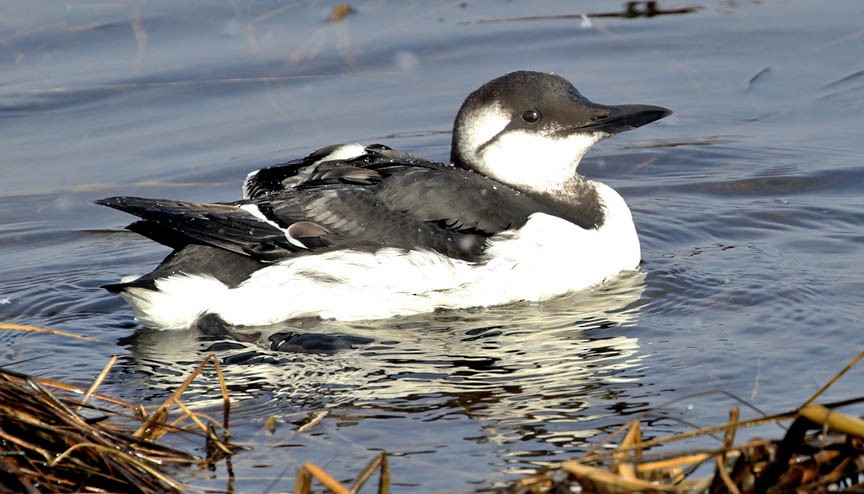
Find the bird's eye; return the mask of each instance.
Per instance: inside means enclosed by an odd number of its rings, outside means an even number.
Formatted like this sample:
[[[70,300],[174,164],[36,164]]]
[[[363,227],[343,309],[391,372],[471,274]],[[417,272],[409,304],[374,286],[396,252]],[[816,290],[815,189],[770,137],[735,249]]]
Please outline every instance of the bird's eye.
[[[535,110],[527,110],[522,113],[521,117],[526,123],[531,124],[535,124],[541,120],[542,115],[539,111]]]

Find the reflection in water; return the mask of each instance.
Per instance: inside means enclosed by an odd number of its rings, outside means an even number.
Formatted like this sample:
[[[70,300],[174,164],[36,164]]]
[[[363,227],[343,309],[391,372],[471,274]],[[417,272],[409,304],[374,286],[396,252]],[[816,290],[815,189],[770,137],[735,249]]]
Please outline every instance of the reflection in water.
[[[632,323],[638,315],[645,274],[635,273],[595,291],[575,293],[546,302],[457,311],[363,323],[308,321],[289,329],[295,332],[312,332],[368,338],[370,343],[329,354],[273,352],[256,343],[202,341],[195,331],[141,331],[130,339],[136,370],[146,373],[148,386],[170,388],[182,381],[208,352],[215,351],[221,356],[233,401],[244,401],[231,416],[255,420],[271,413],[283,417],[325,409],[359,409],[371,406],[378,411],[399,412],[444,410],[482,421],[487,442],[508,443],[521,440],[524,436],[558,443],[583,439],[594,431],[573,431],[572,423],[596,418],[583,412],[595,397],[614,401],[631,378],[623,371],[639,363],[637,338],[603,331]],[[216,406],[220,401],[215,379],[199,379],[193,387],[194,406]],[[261,342],[272,332],[287,331],[283,325],[262,333]]]

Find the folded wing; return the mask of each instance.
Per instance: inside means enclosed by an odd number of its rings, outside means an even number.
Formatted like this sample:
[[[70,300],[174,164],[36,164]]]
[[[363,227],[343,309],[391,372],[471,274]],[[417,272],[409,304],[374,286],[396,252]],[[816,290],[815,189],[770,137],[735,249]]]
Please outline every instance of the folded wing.
[[[272,263],[295,256],[340,249],[375,250],[385,247],[436,251],[450,257],[472,261],[481,260],[489,237],[508,229],[522,227],[531,213],[546,209],[523,194],[472,172],[423,160],[407,160],[402,153],[387,155],[384,149],[373,159],[327,161],[310,169],[298,162],[260,171],[243,186],[251,198],[232,203],[204,203],[132,197],[113,197],[96,202],[142,218],[128,228],[176,250],[191,244],[211,246],[265,263]],[[302,173],[302,177],[290,186],[285,181]]]

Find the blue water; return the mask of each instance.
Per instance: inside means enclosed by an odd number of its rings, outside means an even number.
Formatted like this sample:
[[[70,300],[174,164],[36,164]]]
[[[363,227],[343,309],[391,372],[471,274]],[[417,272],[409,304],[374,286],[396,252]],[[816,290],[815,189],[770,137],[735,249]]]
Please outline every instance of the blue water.
[[[864,144],[863,3],[852,0],[813,5],[805,1],[662,3],[661,8],[700,7],[693,13],[628,19],[611,17],[518,19],[621,10],[615,2],[353,2],[357,13],[338,23],[326,23],[333,2],[173,2],[167,1],[66,4],[8,1],[0,28],[0,167],[0,317],[5,322],[37,325],[108,340],[101,344],[30,333],[0,331],[0,363],[18,371],[88,385],[112,354],[121,357],[101,391],[140,403],[159,404],[213,348],[194,334],[149,332],[139,327],[125,303],[98,288],[127,274],[146,272],[168,251],[121,229],[131,218],[91,203],[102,196],[133,195],[214,201],[236,199],[245,173],[334,142],[379,142],[434,159],[447,160],[453,115],[466,94],[487,80],[517,68],[558,72],[595,102],[660,104],[676,111],[669,118],[596,145],[579,170],[615,187],[631,205],[643,245],[642,271],[607,287],[542,303],[470,310],[359,324],[311,324],[301,330],[366,336],[375,342],[332,355],[276,354],[250,344],[232,351],[216,346],[231,386],[233,439],[251,447],[233,458],[233,481],[222,464],[216,471],[181,470],[180,480],[201,488],[258,492],[291,489],[297,466],[312,460],[347,481],[381,450],[390,452],[394,492],[459,492],[490,488],[550,462],[573,457],[636,414],[651,410],[664,418],[647,430],[656,434],[723,421],[734,400],[721,394],[691,395],[708,389],[725,390],[774,413],[798,406],[864,348],[861,325],[864,308]],[[188,403],[218,416],[219,389],[211,373],[195,382]],[[861,395],[861,371],[855,370],[831,389],[828,400]],[[330,415],[306,433],[296,433],[297,425],[325,409]],[[263,428],[269,415],[279,421],[273,434]]]

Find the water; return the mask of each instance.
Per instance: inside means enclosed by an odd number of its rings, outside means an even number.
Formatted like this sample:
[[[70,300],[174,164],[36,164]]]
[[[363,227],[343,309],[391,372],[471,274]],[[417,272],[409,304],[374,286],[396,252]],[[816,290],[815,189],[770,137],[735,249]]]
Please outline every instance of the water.
[[[695,13],[630,19],[617,18],[517,20],[522,17],[617,10],[611,2],[531,2],[355,2],[356,14],[337,24],[324,22],[333,4],[314,2],[126,2],[55,5],[12,1],[0,27],[5,64],[0,79],[0,316],[4,321],[59,329],[110,341],[102,344],[32,333],[0,332],[0,361],[16,370],[88,385],[112,354],[121,357],[101,391],[136,402],[159,404],[212,349],[222,358],[232,391],[232,438],[253,447],[233,457],[233,481],[225,469],[180,471],[181,480],[198,487],[256,492],[289,489],[298,465],[313,460],[343,481],[354,477],[379,450],[390,451],[395,492],[460,492],[491,487],[548,462],[573,457],[635,415],[675,399],[648,430],[655,435],[721,422],[735,402],[725,394],[692,395],[709,389],[726,390],[772,412],[799,405],[862,349],[864,172],[861,2],[846,0],[811,9],[811,2],[668,2],[661,8],[700,7]],[[380,142],[438,160],[449,157],[449,127],[462,98],[481,83],[514,69],[556,71],[596,102],[657,104],[676,110],[670,118],[599,144],[583,161],[580,171],[614,186],[631,205],[643,243],[642,272],[592,292],[572,294],[546,303],[469,310],[360,324],[310,323],[301,330],[368,337],[374,342],[330,355],[274,353],[252,344],[229,350],[185,332],[161,333],[142,330],[122,301],[98,288],[127,274],[148,271],[167,250],[119,229],[131,219],[89,201],[115,194],[203,200],[234,200],[247,171],[338,141]],[[211,374],[195,382],[189,404],[218,415],[218,389]],[[827,400],[861,395],[861,371],[855,371],[831,390]],[[324,409],[330,415],[308,432],[296,434],[297,425]],[[263,428],[268,416],[279,419],[274,434]]]

